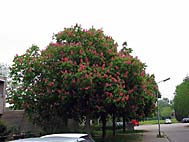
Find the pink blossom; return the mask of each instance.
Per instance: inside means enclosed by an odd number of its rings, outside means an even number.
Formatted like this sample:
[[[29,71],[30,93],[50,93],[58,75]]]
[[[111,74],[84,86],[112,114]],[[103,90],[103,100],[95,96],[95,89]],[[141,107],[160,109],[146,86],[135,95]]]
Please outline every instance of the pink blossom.
[[[101,77],[101,74],[99,72],[97,73],[99,78]]]
[[[134,90],[132,89],[128,91],[128,95],[129,94],[133,93]]]
[[[120,96],[123,96],[123,94],[124,93],[120,92]]]
[[[74,65],[77,65],[77,63],[78,62],[74,61]]]
[[[130,60],[126,62],[128,63],[126,64],[129,64],[130,66],[131,62]]]
[[[141,76],[144,77],[145,76],[145,72],[144,69],[141,73]]]
[[[105,83],[105,87],[108,87],[110,85],[107,83]]]
[[[117,102],[120,102],[121,99],[119,98],[117,98]]]
[[[51,92],[51,90],[49,89],[47,89],[47,93],[50,94]]]
[[[89,61],[88,58],[86,56],[86,62],[88,65]]]
[[[88,80],[88,74],[85,74],[85,76]]]
[[[83,54],[83,50],[80,49],[80,54],[82,55]]]
[[[82,71],[84,68],[82,64],[80,64],[80,69],[78,70]]]
[[[126,78],[128,77],[128,73],[130,72],[126,71],[124,75],[125,79]]]
[[[58,89],[57,91],[60,95],[62,92],[62,91]]]
[[[104,70],[105,64],[102,65],[102,70]]]
[[[83,89],[88,90],[90,89],[90,86],[88,86]]]
[[[67,62],[68,60],[67,56],[66,58],[65,56],[64,61]]]
[[[84,62],[83,61],[82,57],[80,60],[80,63]]]
[[[106,74],[104,74],[104,78],[107,78],[109,76]]]
[[[129,96],[128,94],[125,98],[126,102],[127,101],[129,100]]]
[[[115,83],[118,81],[113,77],[112,76],[112,81]]]
[[[126,100],[123,98],[120,100],[123,102]]]

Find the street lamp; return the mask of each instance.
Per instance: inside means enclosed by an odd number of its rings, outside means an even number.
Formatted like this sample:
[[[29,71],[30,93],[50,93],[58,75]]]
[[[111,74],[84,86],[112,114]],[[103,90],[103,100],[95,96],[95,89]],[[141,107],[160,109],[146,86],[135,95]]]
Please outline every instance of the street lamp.
[[[158,116],[157,115],[158,119],[158,133],[159,131],[158,136],[161,136],[160,125],[160,116],[159,107],[158,96],[159,96],[157,92],[157,104]],[[162,82],[165,82],[171,79],[169,78],[162,80],[157,83],[158,84]]]

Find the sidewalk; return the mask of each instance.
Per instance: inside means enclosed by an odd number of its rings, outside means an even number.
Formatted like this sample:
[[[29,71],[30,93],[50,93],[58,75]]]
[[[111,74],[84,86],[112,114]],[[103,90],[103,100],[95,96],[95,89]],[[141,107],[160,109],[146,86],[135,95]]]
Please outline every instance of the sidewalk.
[[[157,135],[157,133],[150,131],[148,132],[144,132],[143,134],[143,138],[142,142],[169,142],[169,141],[166,136],[162,137],[163,138],[158,138]],[[164,135],[163,132],[162,135]]]

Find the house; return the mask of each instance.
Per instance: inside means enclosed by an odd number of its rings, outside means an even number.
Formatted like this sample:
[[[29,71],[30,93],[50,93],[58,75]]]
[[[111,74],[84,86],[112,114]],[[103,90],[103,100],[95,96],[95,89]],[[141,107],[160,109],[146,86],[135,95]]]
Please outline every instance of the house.
[[[0,116],[4,113],[5,109],[5,90],[6,78],[1,76],[0,77]]]

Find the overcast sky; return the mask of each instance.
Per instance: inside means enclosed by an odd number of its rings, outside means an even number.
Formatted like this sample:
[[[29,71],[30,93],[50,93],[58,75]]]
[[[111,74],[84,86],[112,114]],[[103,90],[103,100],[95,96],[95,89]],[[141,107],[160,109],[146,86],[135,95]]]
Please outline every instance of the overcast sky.
[[[105,34],[112,36],[118,43],[120,47],[124,41],[127,41],[128,47],[133,49],[133,55],[137,57],[147,64],[147,72],[151,74],[155,74],[157,82],[170,77],[169,81],[160,83],[159,86],[160,91],[163,97],[173,98],[176,85],[180,84],[189,72],[189,53],[188,49],[189,45],[189,2],[185,0],[108,0],[29,0],[2,0],[0,3],[0,62],[11,64],[15,55],[24,53],[33,44],[38,45],[41,49],[46,47],[52,40],[52,34],[64,30],[64,27],[69,27],[78,23],[84,28],[89,28],[93,26],[96,28],[103,28]]]

